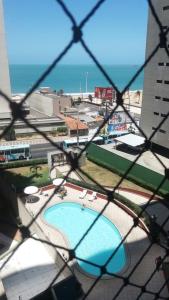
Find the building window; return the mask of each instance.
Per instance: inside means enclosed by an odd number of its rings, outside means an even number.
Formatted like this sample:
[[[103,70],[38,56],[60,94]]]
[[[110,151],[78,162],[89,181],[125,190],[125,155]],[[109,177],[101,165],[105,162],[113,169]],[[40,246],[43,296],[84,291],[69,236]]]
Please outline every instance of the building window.
[[[169,84],[169,80],[165,80],[164,83],[165,84]]]
[[[156,101],[157,100],[160,100],[162,98],[159,96],[155,96]]]
[[[158,112],[154,112],[154,115],[159,115],[159,113]]]
[[[158,65],[160,66],[164,66],[164,62],[159,62]]]
[[[161,113],[161,117],[166,117],[168,115],[166,114]]]
[[[159,129],[159,132],[164,133],[166,133],[166,131],[162,129]]]
[[[163,8],[164,12],[165,10],[169,10],[169,5],[165,6]]]
[[[168,102],[169,102],[169,98],[163,98],[163,101]]]
[[[152,127],[152,130],[156,130],[156,127]]]
[[[157,83],[162,83],[162,80],[156,80]]]
[[[166,66],[169,66],[169,63],[166,63]]]

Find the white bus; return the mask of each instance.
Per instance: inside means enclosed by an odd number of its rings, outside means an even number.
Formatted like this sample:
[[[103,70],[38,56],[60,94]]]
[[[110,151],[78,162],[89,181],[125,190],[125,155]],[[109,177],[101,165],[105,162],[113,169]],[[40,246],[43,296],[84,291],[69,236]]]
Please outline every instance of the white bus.
[[[0,146],[0,162],[6,162],[16,160],[30,159],[31,157],[30,145],[28,144],[20,144],[16,145],[12,145]]]
[[[63,141],[63,149],[65,149],[65,150],[69,148],[70,147],[76,147],[78,146],[78,142],[77,137],[74,138],[66,140]],[[86,137],[82,136],[84,137],[79,137],[79,146],[84,146],[93,138],[91,137]],[[96,137],[90,142],[100,145],[104,144],[104,139],[100,136]]]

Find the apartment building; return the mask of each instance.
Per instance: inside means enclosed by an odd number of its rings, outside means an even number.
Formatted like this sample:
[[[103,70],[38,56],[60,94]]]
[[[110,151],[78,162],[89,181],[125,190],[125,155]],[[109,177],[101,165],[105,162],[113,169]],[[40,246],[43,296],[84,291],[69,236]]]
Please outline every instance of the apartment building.
[[[149,62],[145,69],[144,78],[144,82],[143,99],[141,116],[140,125],[145,134],[149,137],[169,111],[169,58],[164,47],[160,47],[152,58]],[[147,58],[150,56],[158,44],[159,43],[160,31],[159,26],[156,21],[150,9],[149,8],[149,13],[147,34],[146,57]],[[164,31],[168,30],[169,26],[169,0],[153,0],[152,3],[162,24]],[[152,142],[156,145],[164,147],[169,149],[169,117],[157,131],[153,137]],[[166,37],[168,41],[168,51],[169,49],[169,33],[167,33]]]
[[[9,97],[11,97],[11,90],[9,72],[8,59],[6,45],[5,31],[4,24],[3,5],[2,0],[0,0],[0,64],[1,68],[0,73],[0,90],[4,93]],[[10,119],[11,117],[11,111],[8,103],[6,99],[2,96],[0,96],[0,119]]]

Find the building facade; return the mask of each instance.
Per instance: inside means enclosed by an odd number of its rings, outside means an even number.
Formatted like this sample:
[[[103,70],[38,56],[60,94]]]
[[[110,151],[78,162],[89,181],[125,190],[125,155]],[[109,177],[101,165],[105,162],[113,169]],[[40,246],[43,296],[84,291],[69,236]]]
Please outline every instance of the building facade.
[[[148,138],[150,137],[161,121],[166,115],[169,111],[169,57],[163,47],[160,47],[156,53],[149,62],[146,67],[144,71],[144,84],[143,99],[141,115],[140,126]],[[150,8],[149,10],[148,29],[147,34],[146,57],[147,59],[159,43],[159,38],[160,30],[158,25],[152,14]],[[169,26],[169,0],[153,0],[152,3],[159,18],[163,26],[164,32]],[[153,137],[151,141],[155,144],[169,149],[169,117],[157,131]],[[169,33],[167,33],[168,45],[169,48]]]
[[[11,97],[11,90],[10,83],[9,70],[7,53],[5,35],[4,23],[3,10],[3,5],[2,0],[0,0],[0,90],[9,97]],[[0,119],[4,119],[9,118],[11,114],[9,105],[6,99],[2,96],[0,96]]]
[[[71,107],[71,97],[62,95],[60,96],[59,97],[56,93],[50,92],[52,93],[42,93],[41,91],[37,91],[37,92],[31,94],[28,100],[30,107],[31,108],[46,115],[50,117],[57,116],[63,111],[65,107]]]
[[[70,117],[64,117],[64,120],[67,126],[68,130],[68,135],[71,137],[75,137],[79,135],[80,136],[84,136],[88,135],[89,129],[88,131],[88,126],[82,122],[78,119],[77,119]]]

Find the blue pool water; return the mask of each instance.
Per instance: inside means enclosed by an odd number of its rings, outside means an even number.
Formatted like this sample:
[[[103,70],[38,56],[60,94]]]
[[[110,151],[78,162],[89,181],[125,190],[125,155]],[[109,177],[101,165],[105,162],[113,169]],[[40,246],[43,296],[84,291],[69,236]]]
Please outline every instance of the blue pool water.
[[[83,211],[81,205],[77,203],[64,202],[53,206],[47,209],[44,213],[44,219],[51,225],[52,225],[64,233],[71,247],[74,248],[92,223],[96,218],[99,213],[86,207]],[[75,252],[77,257],[84,259],[101,266],[107,261],[113,252],[120,243],[122,238],[118,230],[112,222],[107,218],[102,215],[99,218],[92,228],[77,248]],[[121,245],[117,252],[107,265],[107,271],[114,273],[118,273],[122,270],[126,263],[126,257],[125,250],[123,245]],[[86,272],[92,275],[96,276],[100,275],[100,268],[78,260],[79,266]]]

